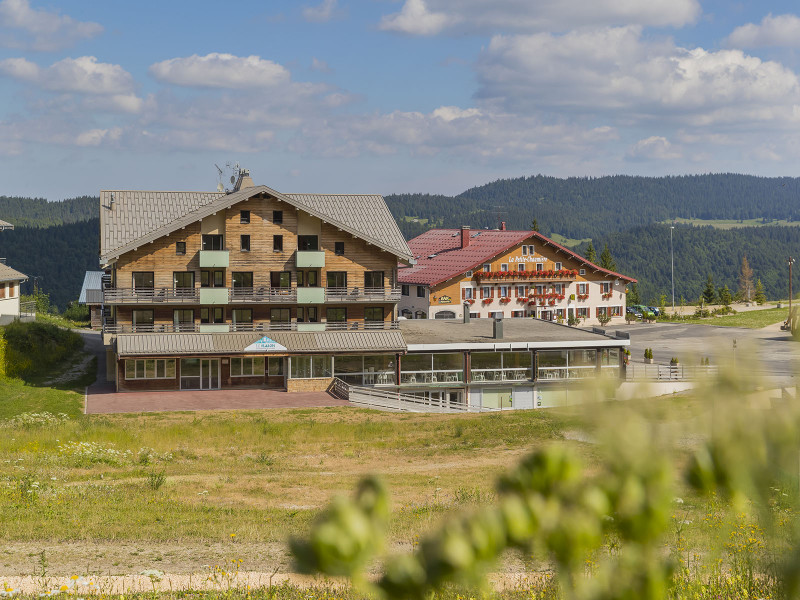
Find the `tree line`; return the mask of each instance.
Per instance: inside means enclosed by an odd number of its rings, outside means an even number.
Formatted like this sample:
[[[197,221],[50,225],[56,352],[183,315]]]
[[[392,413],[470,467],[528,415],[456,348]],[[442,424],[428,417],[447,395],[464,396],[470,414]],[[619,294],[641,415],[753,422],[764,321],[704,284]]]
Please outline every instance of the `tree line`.
[[[17,227],[44,227],[90,220],[98,217],[99,207],[99,196],[84,196],[58,201],[51,202],[43,198],[28,198],[22,197],[0,196],[0,219],[11,223]]]

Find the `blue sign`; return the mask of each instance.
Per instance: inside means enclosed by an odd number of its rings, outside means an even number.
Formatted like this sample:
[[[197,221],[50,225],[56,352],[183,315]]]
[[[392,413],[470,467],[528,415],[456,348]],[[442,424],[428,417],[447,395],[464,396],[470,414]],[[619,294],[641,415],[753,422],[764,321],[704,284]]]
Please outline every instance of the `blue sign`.
[[[286,351],[287,348],[268,337],[265,336],[245,348],[244,351],[249,352],[259,352],[282,351]]]

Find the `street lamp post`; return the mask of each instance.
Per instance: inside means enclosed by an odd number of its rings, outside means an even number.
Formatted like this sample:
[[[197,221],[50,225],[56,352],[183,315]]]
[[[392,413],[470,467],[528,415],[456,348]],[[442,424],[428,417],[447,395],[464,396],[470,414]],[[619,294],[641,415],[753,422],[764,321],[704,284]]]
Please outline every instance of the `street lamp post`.
[[[792,287],[792,266],[795,260],[790,256],[788,260],[789,270],[789,315],[787,321],[789,325],[790,331],[792,330],[792,294],[793,296]]]
[[[673,234],[674,226],[670,226],[670,242],[671,264],[671,271],[672,293],[672,300],[673,316],[675,313],[675,303],[674,280],[674,264],[673,241]]]

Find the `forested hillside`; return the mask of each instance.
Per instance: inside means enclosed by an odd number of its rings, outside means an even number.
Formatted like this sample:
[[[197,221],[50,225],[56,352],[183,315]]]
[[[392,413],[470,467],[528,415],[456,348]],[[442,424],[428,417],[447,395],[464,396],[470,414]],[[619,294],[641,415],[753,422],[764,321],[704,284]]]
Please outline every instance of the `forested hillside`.
[[[29,198],[0,196],[0,219],[11,223],[16,226],[35,227],[46,227],[68,223],[72,223],[97,218],[99,209],[99,197],[84,196],[56,202],[51,202],[41,198]]]
[[[676,226],[673,235],[676,305],[682,295],[689,302],[697,302],[706,284],[707,276],[712,275],[716,288],[726,285],[735,293],[743,255],[746,255],[756,279],[761,278],[768,299],[788,298],[788,268],[786,261],[789,256],[800,257],[800,227],[750,227],[732,230],[720,230],[708,227]],[[639,290],[643,302],[654,303],[663,292],[671,303],[670,231],[668,226],[654,224],[604,236],[594,241],[598,255],[607,242],[619,271],[639,279]],[[800,291],[800,269],[794,268],[794,292]],[[575,249],[580,253],[585,253],[586,244]]]
[[[17,227],[12,231],[0,232],[0,257],[6,257],[8,265],[28,275],[30,279],[23,287],[23,293],[30,293],[33,288],[33,278],[37,275],[39,287],[50,296],[52,302],[62,311],[71,300],[77,300],[86,270],[98,270],[99,238],[99,218],[43,228],[35,227]]]
[[[541,175],[496,181],[464,192],[454,197],[419,194],[389,195],[386,199],[404,234],[409,239],[432,226],[455,227],[470,225],[474,228],[497,228],[501,220],[516,228],[528,228],[535,217],[543,234],[559,233],[571,238],[592,238],[677,217],[709,219],[745,219],[758,218],[800,221],[800,178],[770,178],[731,174],[713,174],[692,176],[649,177],[620,176],[571,178],[563,179]]]

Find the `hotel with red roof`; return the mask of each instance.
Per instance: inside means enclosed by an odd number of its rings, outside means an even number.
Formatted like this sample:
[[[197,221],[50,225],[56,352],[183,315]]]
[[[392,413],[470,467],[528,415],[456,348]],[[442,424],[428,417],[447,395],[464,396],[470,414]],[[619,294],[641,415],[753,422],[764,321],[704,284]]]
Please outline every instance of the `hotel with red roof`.
[[[599,325],[608,316],[611,323],[624,320],[626,286],[636,279],[605,269],[537,232],[507,230],[504,222],[499,230],[443,229],[430,230],[408,242],[416,263],[407,266],[401,265],[398,271],[398,280],[401,285],[401,296],[398,306],[399,315],[408,319],[446,319],[463,318],[467,306],[471,318],[517,318],[528,317],[573,324]]]

